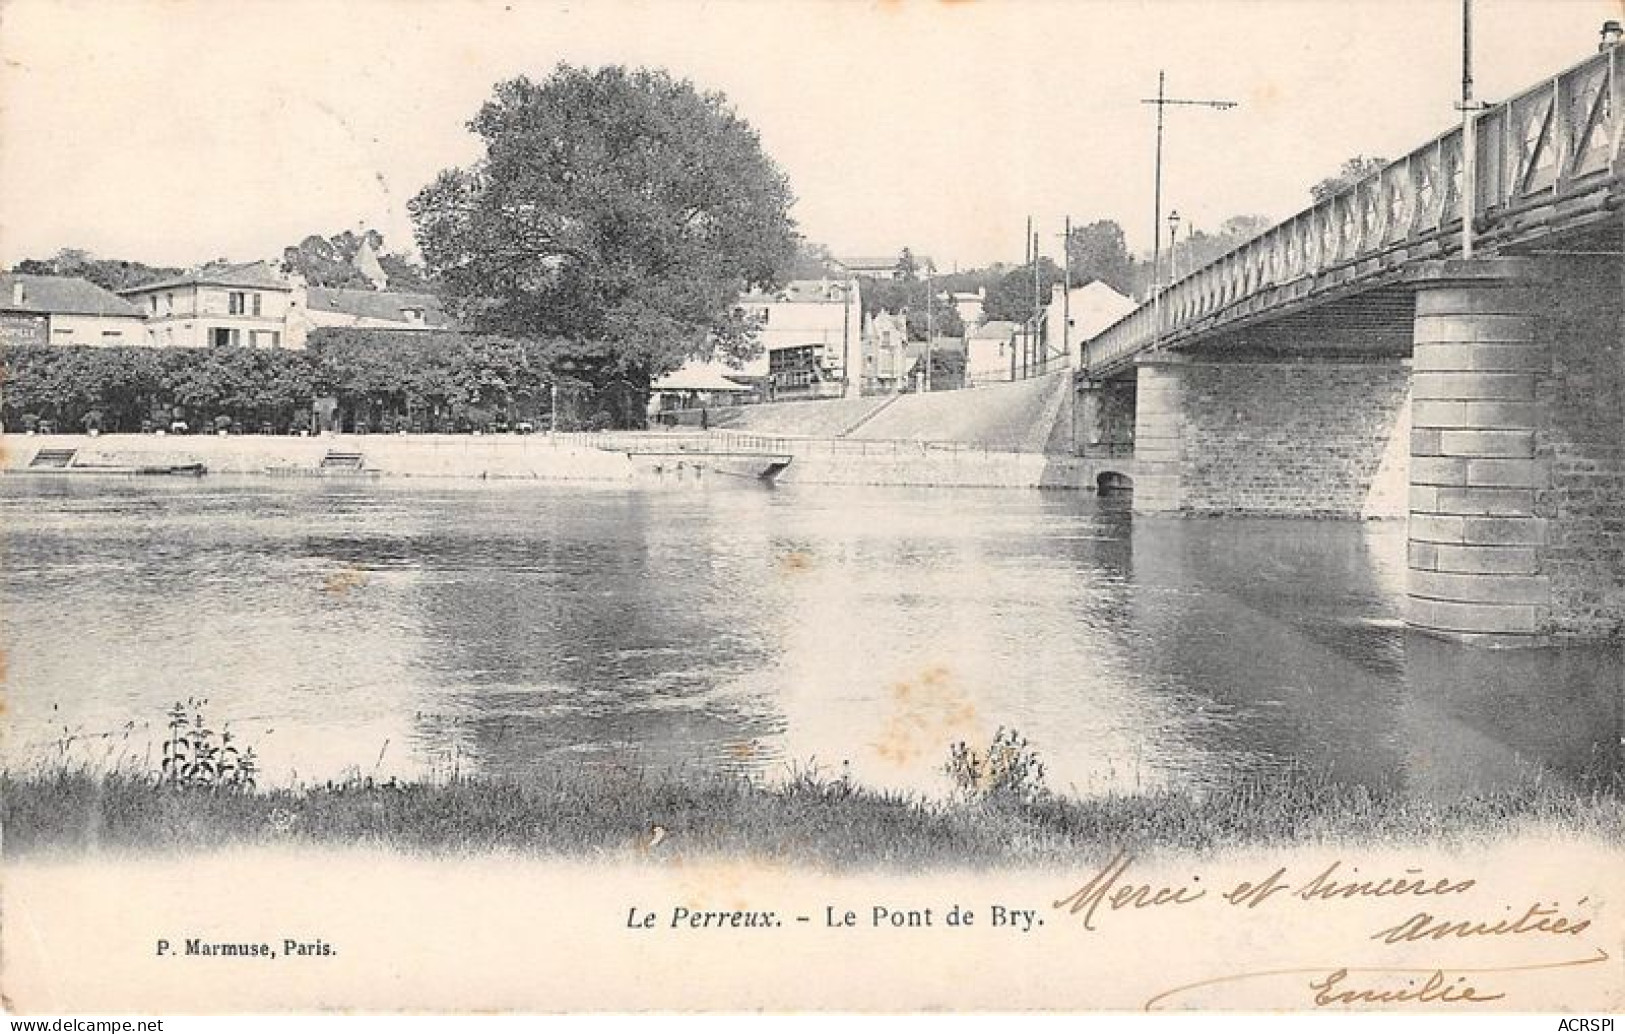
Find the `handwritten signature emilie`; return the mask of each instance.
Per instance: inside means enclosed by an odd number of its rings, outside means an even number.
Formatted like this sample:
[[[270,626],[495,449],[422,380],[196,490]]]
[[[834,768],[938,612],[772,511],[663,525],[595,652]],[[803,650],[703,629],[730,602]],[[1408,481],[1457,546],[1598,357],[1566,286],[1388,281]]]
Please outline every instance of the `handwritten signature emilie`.
[[[1198,876],[1185,883],[1138,882],[1129,878],[1133,856],[1121,851],[1073,892],[1053,902],[1053,908],[1079,918],[1084,929],[1093,932],[1113,913],[1186,907],[1207,899],[1243,911],[1290,904],[1296,907],[1351,900],[1423,901],[1428,906],[1369,934],[1369,939],[1383,945],[1536,935],[1567,937],[1582,934],[1592,922],[1565,912],[1556,902],[1531,902],[1522,913],[1494,919],[1444,913],[1451,903],[1478,885],[1474,879],[1430,875],[1414,867],[1374,877],[1350,870],[1338,859],[1301,882],[1289,880],[1286,866],[1259,880],[1241,880],[1224,889],[1202,886]],[[1164,992],[1147,1002],[1148,1009],[1175,995],[1203,987],[1249,980],[1293,977],[1315,1007],[1379,1004],[1447,1004],[1491,1002],[1505,998],[1507,992],[1486,986],[1485,976],[1592,964],[1609,958],[1599,949],[1594,955],[1558,962],[1483,969],[1355,967],[1342,966],[1259,971],[1221,976]]]

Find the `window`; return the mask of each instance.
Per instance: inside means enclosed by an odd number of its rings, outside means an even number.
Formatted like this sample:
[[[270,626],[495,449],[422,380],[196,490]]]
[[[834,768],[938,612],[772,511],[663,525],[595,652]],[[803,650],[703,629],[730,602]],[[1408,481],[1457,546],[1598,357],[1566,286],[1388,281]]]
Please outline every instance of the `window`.
[[[149,296],[150,309],[149,310],[151,314],[156,315],[158,310],[158,295]]]
[[[210,328],[208,339],[211,345],[220,347],[235,346],[241,343],[241,331],[234,328],[217,328]]]
[[[228,313],[231,315],[243,315],[246,311],[246,292],[233,291],[228,293]]]
[[[101,335],[105,343],[116,343],[123,335],[121,330],[104,330]]]
[[[252,295],[252,315],[259,316],[262,314],[262,295],[257,292]]]
[[[164,311],[166,315],[173,314],[173,306],[174,296],[172,292],[165,294]]]

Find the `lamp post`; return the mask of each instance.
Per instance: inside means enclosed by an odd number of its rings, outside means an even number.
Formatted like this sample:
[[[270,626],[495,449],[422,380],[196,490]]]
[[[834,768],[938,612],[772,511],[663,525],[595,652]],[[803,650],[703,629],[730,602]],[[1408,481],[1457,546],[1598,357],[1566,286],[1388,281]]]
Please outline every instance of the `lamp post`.
[[[1170,239],[1169,256],[1169,269],[1168,284],[1170,288],[1177,278],[1177,256],[1176,249],[1178,229],[1181,221],[1181,217],[1177,210],[1172,210],[1167,218]]]

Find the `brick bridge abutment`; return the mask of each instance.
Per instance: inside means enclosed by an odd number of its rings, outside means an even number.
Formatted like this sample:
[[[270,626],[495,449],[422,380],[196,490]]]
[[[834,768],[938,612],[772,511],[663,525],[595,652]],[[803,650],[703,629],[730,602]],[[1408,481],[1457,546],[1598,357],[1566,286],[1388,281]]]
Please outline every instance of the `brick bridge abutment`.
[[[1443,260],[1420,265],[1406,281],[1415,296],[1408,357],[1391,348],[1356,354],[1311,337],[1338,338],[1333,319],[1305,336],[1300,348],[1283,347],[1278,333],[1268,353],[1214,347],[1148,354],[1139,361],[1133,398],[1134,508],[1137,513],[1407,518],[1408,534],[1406,622],[1422,631],[1487,645],[1522,645],[1568,638],[1607,638],[1625,635],[1625,352],[1621,345],[1622,264],[1616,256]],[[1097,436],[1109,433],[1109,420],[1095,419]],[[1095,412],[1112,411],[1104,397]]]

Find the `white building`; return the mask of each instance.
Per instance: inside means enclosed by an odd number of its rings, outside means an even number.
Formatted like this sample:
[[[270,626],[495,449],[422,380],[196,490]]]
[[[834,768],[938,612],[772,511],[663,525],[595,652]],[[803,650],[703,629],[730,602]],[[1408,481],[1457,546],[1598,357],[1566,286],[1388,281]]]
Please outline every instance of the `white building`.
[[[862,328],[860,287],[855,277],[845,280],[794,280],[773,291],[753,291],[741,296],[736,308],[759,322],[758,338],[764,354],[740,368],[742,377],[770,377],[775,397],[825,397],[857,394]],[[852,383],[843,384],[848,362],[855,368]]]
[[[1094,280],[1084,285],[1072,288],[1069,297],[1058,283],[1053,287],[1051,300],[1043,309],[1043,332],[1049,368],[1078,367],[1082,343],[1094,337],[1135,309],[1138,305],[1132,298],[1117,291],[1102,281]]]
[[[1020,345],[1018,338],[1022,326],[1014,321],[996,320],[967,328],[966,380],[968,386],[1010,381],[1020,376]]]
[[[964,326],[969,328],[983,321],[986,290],[980,287],[976,292],[953,292],[950,296],[950,301]]]
[[[247,347],[256,348],[303,347],[303,334],[296,321],[291,327],[288,319],[293,309],[293,287],[266,262],[239,264],[214,264],[177,276],[123,290],[118,294],[144,316],[154,344],[160,347]]]
[[[82,278],[10,273],[0,275],[0,343],[7,345],[143,346],[151,343],[141,313],[118,296]]]
[[[308,287],[295,280],[289,323],[302,325],[301,338],[311,330],[326,327],[402,330],[457,329],[458,323],[447,314],[438,298],[422,293],[344,288]]]

